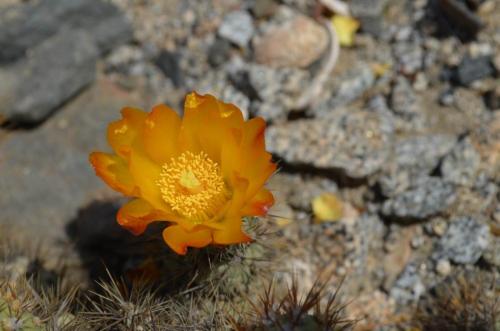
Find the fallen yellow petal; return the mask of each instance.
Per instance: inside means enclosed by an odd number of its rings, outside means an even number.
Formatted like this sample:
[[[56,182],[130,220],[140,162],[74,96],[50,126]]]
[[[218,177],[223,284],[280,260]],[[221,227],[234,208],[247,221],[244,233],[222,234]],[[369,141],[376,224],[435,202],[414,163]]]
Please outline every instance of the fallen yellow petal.
[[[371,65],[372,69],[372,70],[376,77],[382,77],[391,67],[391,65],[387,63],[374,63]]]
[[[323,222],[328,221],[337,221],[341,219],[343,215],[343,204],[341,200],[334,194],[330,193],[324,193],[313,199],[312,203],[312,207],[314,215],[317,221]]]
[[[336,32],[341,46],[346,46],[348,47],[353,45],[354,40],[354,36],[356,32],[360,26],[360,23],[355,19],[348,16],[336,15],[332,17],[332,23],[334,28]]]

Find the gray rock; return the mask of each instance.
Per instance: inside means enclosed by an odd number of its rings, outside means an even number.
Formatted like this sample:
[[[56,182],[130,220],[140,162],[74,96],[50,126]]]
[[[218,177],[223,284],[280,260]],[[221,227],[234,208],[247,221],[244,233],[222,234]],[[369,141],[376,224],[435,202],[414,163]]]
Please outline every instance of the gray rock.
[[[276,11],[278,6],[278,5],[277,1],[273,0],[255,0],[251,8],[253,15],[257,18],[264,18],[272,16]]]
[[[69,29],[79,29],[88,33],[96,43],[102,54],[121,44],[132,39],[132,29],[122,13],[110,2],[98,0],[74,0],[70,1],[60,0],[41,0],[25,4],[14,6],[0,13],[0,63],[14,61],[25,55],[26,51],[61,31]]]
[[[13,132],[3,139],[0,148],[2,159],[0,163],[0,186],[3,192],[0,196],[0,225],[15,226],[34,238],[48,240],[64,238],[66,224],[76,216],[79,209],[98,198],[108,196],[111,192],[95,174],[88,160],[89,153],[94,150],[108,150],[105,134],[108,123],[119,118],[119,110],[126,104],[137,104],[135,100],[106,81],[98,81],[92,88],[83,93],[37,130],[24,132]]]
[[[416,73],[421,70],[424,64],[424,52],[420,44],[414,41],[409,42],[403,41],[405,42],[398,42],[393,45],[393,51],[394,55],[397,60],[397,69],[401,72],[406,75],[411,75]]]
[[[368,65],[359,63],[355,65],[341,74],[331,79],[331,86],[327,88],[330,92],[332,96],[326,101],[325,105],[321,105],[312,109],[311,112],[317,117],[321,117],[327,115],[330,109],[333,109],[344,106],[356,100],[368,90],[372,87],[375,81],[375,77],[372,69]]]
[[[352,0],[349,4],[350,10],[353,16],[357,18],[362,17],[373,17],[382,15],[384,8],[387,3],[387,0]]]
[[[496,268],[500,268],[500,254],[497,253],[500,252],[500,238],[497,236],[490,236],[491,243],[490,241],[490,243],[484,252],[483,251],[482,257],[486,263],[490,264],[491,266],[495,266]]]
[[[370,175],[378,171],[385,164],[390,152],[389,148],[392,134],[383,130],[381,117],[371,112],[350,110],[338,110],[325,118],[310,120],[299,120],[279,125],[275,125],[269,128],[266,133],[266,141],[268,149],[282,158],[288,163],[300,165],[309,165],[319,168],[340,170],[349,177],[360,178]]]
[[[260,101],[255,107],[256,114],[267,120],[280,120],[285,119],[289,111],[295,107],[298,99],[308,85],[310,76],[309,72],[305,70],[293,68],[272,68],[260,65],[250,65],[248,72],[248,82]]]
[[[469,216],[452,219],[445,235],[439,240],[433,258],[436,260],[447,258],[457,264],[473,264],[477,262],[489,244],[490,240],[490,234],[489,227],[485,224],[481,223],[476,219]]]
[[[361,24],[361,30],[365,33],[369,34],[377,38],[386,40],[387,31],[385,21],[383,20],[383,16],[367,16],[365,17],[360,17],[359,20]]]
[[[404,76],[398,76],[394,85],[392,89],[391,95],[390,102],[391,107],[395,113],[402,115],[412,115],[419,111],[418,110],[417,98],[410,83],[408,81]]]
[[[453,90],[449,89],[445,89],[439,96],[439,103],[444,106],[450,106],[454,104],[454,97]]]
[[[455,188],[453,184],[445,182],[439,178],[435,177],[422,177],[407,190],[396,196],[385,201],[382,207],[382,214],[387,217],[402,222],[406,221],[421,220],[437,214],[447,209],[455,201],[456,197]]]
[[[250,15],[245,11],[235,11],[226,15],[221,25],[219,26],[218,33],[220,36],[241,47],[246,47],[248,44],[254,33],[253,21]]]
[[[408,304],[417,301],[424,292],[425,290],[425,286],[419,274],[418,269],[416,265],[411,263],[406,266],[404,270],[400,275],[389,292],[391,297],[395,299],[398,304]]]
[[[450,262],[446,259],[439,259],[436,264],[436,268],[435,268],[437,273],[442,276],[447,276],[451,271],[451,266]]]
[[[215,68],[227,62],[229,58],[231,49],[231,45],[227,40],[223,39],[218,39],[209,47],[207,59],[210,65]]]
[[[474,185],[476,177],[481,161],[481,157],[472,144],[469,138],[465,138],[456,145],[451,152],[445,157],[441,166],[441,171],[442,175],[445,180],[458,185],[470,186]]]
[[[472,59],[467,57],[463,59],[459,65],[456,70],[456,76],[457,82],[461,84],[466,86],[477,80],[483,79],[490,76],[494,74],[495,71],[491,62],[492,61],[490,56],[484,56]]]
[[[349,3],[349,7],[352,14],[355,17],[360,21],[363,32],[368,33],[374,36],[379,37],[382,35],[384,27],[384,19],[383,10],[387,3],[387,0],[354,0]]]
[[[175,87],[181,87],[184,83],[184,79],[182,71],[180,67],[179,60],[179,54],[164,50],[163,49],[155,60],[155,63],[162,72],[167,77],[171,80]]]
[[[406,191],[417,182],[420,178],[430,175],[432,171],[436,169],[443,157],[451,151],[457,140],[455,136],[447,134],[436,134],[432,135],[418,136],[404,139],[395,144],[394,155],[392,160],[378,180],[382,193],[387,197],[393,197]]]
[[[415,168],[420,171],[428,173],[437,167],[442,157],[446,155],[454,146],[457,138],[453,135],[445,134],[433,134],[413,137],[401,140],[395,145],[395,161],[398,166],[404,168]]]
[[[0,81],[7,83],[0,84],[0,115],[9,121],[15,123],[34,124],[44,120],[57,108],[94,80],[95,74],[95,67],[98,53],[93,41],[85,33],[77,31],[66,31],[48,39],[32,50],[26,58],[12,66],[0,68]]]

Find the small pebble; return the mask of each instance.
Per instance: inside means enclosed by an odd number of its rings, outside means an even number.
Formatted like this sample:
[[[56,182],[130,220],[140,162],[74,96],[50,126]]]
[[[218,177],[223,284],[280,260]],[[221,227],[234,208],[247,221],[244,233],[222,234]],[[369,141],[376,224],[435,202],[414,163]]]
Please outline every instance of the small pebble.
[[[419,235],[413,238],[412,237],[411,243],[411,247],[414,249],[416,249],[421,246],[424,242],[424,237]]]
[[[432,228],[433,232],[436,236],[441,237],[445,232],[447,228],[447,224],[445,220],[441,219],[439,219],[433,224]]]
[[[225,16],[223,21],[219,28],[218,32],[220,36],[241,47],[246,47],[248,43],[252,37],[254,32],[253,21],[250,15],[245,11],[235,11],[230,13]]]
[[[451,106],[454,102],[454,94],[452,90],[448,89],[447,89],[439,95],[439,103],[444,106]]]
[[[492,216],[494,221],[500,223],[500,208],[497,208],[497,209],[493,214]]]
[[[413,84],[413,88],[417,91],[423,91],[427,89],[428,87],[428,80],[426,76],[423,72],[418,72],[420,73],[417,73],[415,80]]]
[[[456,79],[458,83],[465,86],[469,85],[475,81],[480,80],[493,75],[494,73],[494,69],[492,65],[492,60],[490,56],[479,56],[481,57],[471,58],[467,57],[463,59],[456,69]]]
[[[436,269],[437,273],[442,276],[447,276],[451,271],[451,265],[448,259],[442,259],[437,262]]]

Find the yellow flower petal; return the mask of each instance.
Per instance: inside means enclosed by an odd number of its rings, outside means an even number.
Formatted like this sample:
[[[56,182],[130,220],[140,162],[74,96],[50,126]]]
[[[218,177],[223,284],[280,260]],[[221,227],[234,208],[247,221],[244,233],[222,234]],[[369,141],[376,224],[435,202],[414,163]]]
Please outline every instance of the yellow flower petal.
[[[354,36],[360,25],[360,23],[355,19],[351,17],[347,16],[338,15],[334,15],[332,19],[332,23],[335,30],[341,46],[352,46],[354,41]]]
[[[195,151],[202,150],[210,156],[215,162],[220,162],[222,145],[221,142],[234,137],[233,131],[241,128],[244,122],[241,111],[236,111],[234,106],[220,101],[210,95],[201,96],[195,93],[192,93],[187,96],[186,101],[185,115],[182,124],[181,140],[184,144],[184,149]]]
[[[163,232],[163,238],[166,243],[177,253],[181,255],[185,255],[187,251],[187,247],[195,247],[199,248],[204,247],[208,245],[212,242],[212,235],[210,229],[197,229],[189,232],[185,230],[180,226],[176,225],[171,225],[166,228]]]
[[[120,157],[115,155],[99,152],[92,152],[89,157],[89,161],[93,166],[97,175],[103,179],[111,188],[128,196],[132,196],[137,194],[136,186],[124,160]]]
[[[250,200],[242,210],[242,214],[246,216],[265,216],[271,207],[275,203],[274,198],[272,194],[269,190],[265,188],[261,188],[257,194]]]
[[[318,221],[336,221],[342,218],[343,214],[343,204],[341,200],[334,194],[330,193],[324,193],[313,199],[312,204],[313,213]]]
[[[143,135],[144,147],[151,159],[161,164],[171,160],[169,159],[177,154],[178,137],[181,123],[181,120],[177,114],[171,109],[164,105],[159,105],[154,107],[145,120]]]
[[[117,215],[117,219],[119,224],[134,234],[138,235],[144,232],[148,224],[157,219],[158,215],[155,212],[152,206],[146,201],[142,199],[135,199],[130,201],[121,207]]]
[[[124,157],[128,157],[132,145],[142,130],[143,124],[146,117],[146,113],[138,109],[127,107],[122,109],[122,119],[112,123],[108,126],[107,135],[108,141],[111,146],[117,155]]]
[[[129,168],[132,176],[140,192],[140,196],[152,204],[155,208],[159,209],[164,208],[164,202],[161,196],[160,189],[156,183],[160,175],[161,167],[146,156],[145,153],[138,148],[134,148],[130,154]]]
[[[252,238],[243,232],[242,227],[242,222],[241,218],[234,218],[225,220],[224,225],[225,225],[223,229],[213,231],[213,242],[217,244],[228,245],[230,244],[245,243],[252,241]]]

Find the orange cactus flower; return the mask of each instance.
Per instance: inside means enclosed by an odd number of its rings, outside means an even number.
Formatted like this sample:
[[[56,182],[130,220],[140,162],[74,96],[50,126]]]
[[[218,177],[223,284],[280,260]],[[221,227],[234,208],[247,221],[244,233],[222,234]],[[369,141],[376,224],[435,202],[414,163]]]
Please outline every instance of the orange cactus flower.
[[[90,161],[98,175],[113,189],[133,199],[121,207],[117,215],[118,223],[136,235],[143,233],[150,222],[167,221],[169,225],[163,231],[163,239],[177,254],[185,254],[188,247],[204,247],[210,244],[226,245],[247,242],[252,239],[241,230],[243,216],[264,216],[274,202],[273,195],[263,186],[276,169],[276,164],[271,161],[271,155],[266,151],[264,138],[265,122],[261,117],[245,121],[240,110],[236,106],[222,102],[210,95],[199,95],[194,92],[186,96],[184,114],[182,119],[171,109],[164,105],[158,105],[149,113],[133,108],[123,108],[121,119],[108,125],[107,139],[115,153],[94,152],[90,154]]]

